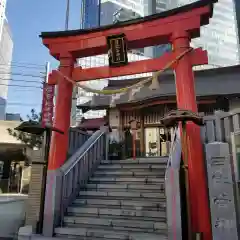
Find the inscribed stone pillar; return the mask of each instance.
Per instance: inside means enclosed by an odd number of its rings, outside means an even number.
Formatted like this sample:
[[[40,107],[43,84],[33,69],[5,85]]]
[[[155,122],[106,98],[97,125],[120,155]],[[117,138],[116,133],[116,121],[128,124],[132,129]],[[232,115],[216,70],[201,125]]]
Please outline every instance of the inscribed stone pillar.
[[[41,201],[41,195],[43,186],[42,185],[43,180],[44,164],[43,165],[44,160],[43,151],[39,150],[34,151],[34,150],[29,153],[29,154],[32,160],[31,176],[30,179],[29,190],[27,204],[26,220],[25,225],[31,225],[33,229],[33,231],[36,231],[36,228],[39,220],[39,216]]]

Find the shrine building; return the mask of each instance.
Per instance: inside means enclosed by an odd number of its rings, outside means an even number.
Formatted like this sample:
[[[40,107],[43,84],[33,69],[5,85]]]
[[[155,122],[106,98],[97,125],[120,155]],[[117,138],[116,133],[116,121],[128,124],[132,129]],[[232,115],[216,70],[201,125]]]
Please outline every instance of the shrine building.
[[[176,101],[176,95],[174,75],[170,72],[159,75],[157,89],[153,89],[149,84],[144,86],[132,97],[127,93],[120,96],[120,98],[115,100],[114,106],[111,106],[112,96],[106,95],[94,95],[91,101],[85,103],[77,106],[84,113],[90,110],[107,110],[106,120],[113,132],[126,138],[127,131],[130,127],[129,121],[136,120],[140,123],[136,141],[138,142],[138,152],[149,155],[149,151],[154,156],[163,156],[168,154],[166,143],[170,136],[169,130],[166,129],[161,125],[160,120],[166,113],[177,108]],[[198,106],[198,112],[205,115],[211,115],[215,110],[230,111],[240,107],[240,84],[239,79],[240,69],[240,65],[228,67],[211,69],[195,71],[195,84]],[[104,89],[117,89],[132,85],[144,79],[140,78],[128,80],[109,80],[108,86]],[[153,147],[151,152],[151,146]]]

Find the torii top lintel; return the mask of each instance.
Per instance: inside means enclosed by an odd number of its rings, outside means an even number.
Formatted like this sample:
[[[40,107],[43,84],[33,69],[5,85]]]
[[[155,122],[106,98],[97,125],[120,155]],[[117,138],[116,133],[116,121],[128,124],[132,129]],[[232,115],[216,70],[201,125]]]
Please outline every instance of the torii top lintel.
[[[128,21],[93,29],[64,31],[56,32],[43,32],[40,36],[43,40],[44,45],[48,47],[52,56],[59,60],[61,54],[70,53],[73,57],[77,58],[97,55],[107,53],[107,47],[106,36],[122,33],[126,35],[128,45],[128,49],[135,49],[150,46],[169,43],[173,32],[180,29],[188,32],[191,38],[199,37],[200,33],[200,26],[208,24],[213,12],[213,4],[219,0],[201,0],[190,4],[161,13]]]

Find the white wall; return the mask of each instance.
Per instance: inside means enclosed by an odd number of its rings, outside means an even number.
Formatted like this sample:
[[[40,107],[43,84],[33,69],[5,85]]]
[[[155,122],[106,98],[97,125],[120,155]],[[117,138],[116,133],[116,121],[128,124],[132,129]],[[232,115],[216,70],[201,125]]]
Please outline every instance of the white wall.
[[[8,86],[7,86],[9,81],[8,81],[11,77],[11,73],[10,75],[11,69],[11,65],[13,49],[13,43],[11,33],[7,21],[5,20],[4,22],[0,44],[0,76],[1,74],[0,84],[3,84],[1,85],[0,86],[0,97],[7,99],[8,91]]]
[[[19,126],[20,122],[16,121],[1,121],[0,119],[0,131],[1,135],[0,140],[0,144],[3,143],[18,144],[22,144],[21,141],[20,141],[13,137],[9,135],[9,134],[7,130],[8,128],[13,129],[18,126]]]

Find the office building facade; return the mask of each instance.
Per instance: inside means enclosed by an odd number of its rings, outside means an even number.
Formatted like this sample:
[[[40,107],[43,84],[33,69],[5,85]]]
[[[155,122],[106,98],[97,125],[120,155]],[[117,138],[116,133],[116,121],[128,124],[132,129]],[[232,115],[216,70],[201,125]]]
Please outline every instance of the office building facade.
[[[240,20],[240,1],[236,0],[219,0],[214,6],[214,13],[209,25],[201,28],[201,37],[192,41],[192,45],[195,47],[203,47],[203,49],[208,50],[209,58],[209,67],[219,67],[235,65],[239,63],[239,52]],[[128,17],[121,18],[124,20],[128,20],[135,16],[139,16],[141,17],[161,12],[197,1],[198,0],[117,0],[102,0],[101,18],[108,18],[111,16],[106,16],[107,10],[111,9],[110,4],[115,5],[115,9],[121,9],[120,13],[126,16],[125,12],[131,12]],[[145,56],[152,57],[159,57],[166,51],[170,51],[170,45],[165,46],[160,46],[152,48],[146,48],[144,52]],[[108,15],[112,15],[111,10]],[[105,7],[107,2],[109,6]]]
[[[214,6],[213,16],[208,25],[201,28],[201,34],[200,38],[192,40],[192,47],[201,47],[208,51],[209,63],[207,67],[211,68],[229,66],[239,64],[239,39],[237,27],[237,15],[239,20],[240,2],[237,0],[219,0]],[[173,0],[169,6],[169,8],[173,8],[184,5],[190,3],[197,1],[195,0]]]
[[[92,28],[97,27],[101,25],[107,25],[115,23],[117,21],[125,21],[134,18],[141,17],[130,10],[122,9],[117,5],[111,2],[102,0],[101,3],[97,1],[82,0],[81,5],[86,8],[81,10],[81,28]],[[73,100],[72,114],[72,125],[80,121],[81,117],[88,118],[92,118],[101,117],[107,113],[104,111],[90,111],[84,115],[76,109],[76,105],[78,105],[88,101],[92,98],[93,94],[85,91],[79,87]],[[105,53],[105,55],[101,55],[79,59],[78,62],[79,65],[84,68],[106,66],[108,65],[108,57]],[[90,81],[84,84],[95,89],[101,89],[105,87],[108,83],[108,79],[102,79]],[[135,61],[147,59],[140,51],[128,52],[128,59],[131,63],[131,61]],[[116,80],[125,78],[133,78],[147,76],[152,75],[148,73],[142,73],[144,74],[119,77],[115,78],[110,78]],[[94,16],[93,11],[95,11],[96,15],[99,14],[99,17]],[[77,119],[73,119],[74,117]]]
[[[0,120],[4,120],[5,119],[6,111],[6,105],[8,92],[8,88],[9,80],[11,77],[11,67],[13,48],[13,43],[12,36],[9,25],[7,21],[5,13],[6,9],[6,0],[2,0],[0,3],[0,71],[1,75],[0,80]]]
[[[102,25],[108,25],[111,21],[114,23],[118,21],[125,21],[158,13],[168,10],[168,0],[121,0],[117,1],[113,0],[101,0],[101,16],[100,21]],[[147,57],[151,58],[160,57],[164,53],[171,50],[170,45],[159,45],[161,46],[149,47],[143,49],[139,49],[139,52],[143,53]]]
[[[100,1],[102,0],[81,0],[81,14],[80,18],[81,18],[80,24],[80,28],[83,29],[94,28],[99,26],[100,24]]]
[[[240,40],[239,42],[240,36],[240,1],[238,0],[234,0],[234,3],[236,15],[236,22],[237,30],[238,40],[238,44],[240,44]]]
[[[239,63],[239,49],[237,29],[237,20],[240,25],[240,2],[240,1],[232,2],[235,0],[220,0],[214,7],[214,13],[209,25],[201,29],[201,37],[192,41],[192,47],[201,47],[208,51],[209,61],[209,65],[200,67],[201,68],[208,68],[228,66],[234,65]],[[128,20],[158,13],[196,1],[197,0],[114,0],[90,0],[82,0],[82,6],[84,6],[82,13],[81,28],[93,28],[101,25],[105,25]],[[137,50],[129,57],[134,61],[146,58],[157,57],[161,56],[164,52],[172,50],[169,44]],[[79,60],[79,65],[89,67],[108,65],[107,57],[103,55]],[[90,98],[93,95],[89,93],[85,93],[86,97],[84,97],[83,91],[79,90],[78,95],[82,95],[77,100],[77,104]],[[89,84],[95,87],[102,87],[106,82],[102,81],[96,81]],[[239,13],[237,16],[236,12]]]

